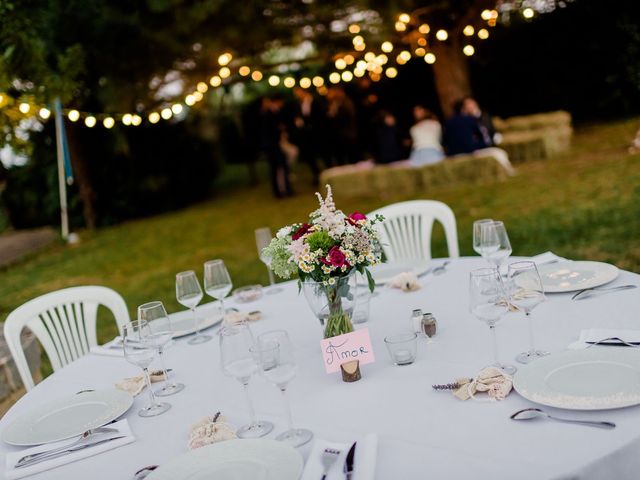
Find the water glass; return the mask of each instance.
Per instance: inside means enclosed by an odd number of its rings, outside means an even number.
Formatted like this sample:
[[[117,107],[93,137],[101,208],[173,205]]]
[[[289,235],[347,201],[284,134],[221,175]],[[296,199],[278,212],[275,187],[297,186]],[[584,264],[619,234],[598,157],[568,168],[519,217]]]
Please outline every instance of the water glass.
[[[473,250],[478,254],[482,256],[482,246],[481,242],[482,238],[482,225],[491,223],[494,221],[491,219],[481,219],[473,222]]]
[[[164,402],[158,402],[151,387],[151,383],[148,368],[155,357],[157,350],[154,346],[145,342],[144,339],[150,335],[149,326],[146,321],[136,320],[123,326],[123,341],[124,357],[128,362],[141,368],[143,372],[150,400],[149,404],[141,409],[138,413],[141,417],[150,417],[159,415],[165,412],[171,408],[171,404]]]
[[[306,429],[294,428],[293,423],[290,403],[286,394],[287,386],[295,376],[297,371],[297,366],[293,352],[293,346],[286,331],[282,330],[277,330],[264,333],[259,336],[256,343],[251,350],[262,374],[268,381],[278,387],[282,393],[284,403],[287,416],[288,429],[276,437],[276,440],[283,441],[294,447],[298,447],[307,443],[313,438],[313,433]]]
[[[272,260],[270,256],[264,254],[264,250],[270,243],[273,237],[271,231],[268,227],[263,227],[255,230],[255,234],[256,244],[260,260],[266,265],[268,271],[270,287],[266,291],[267,294],[275,294],[281,292],[282,288],[276,286],[274,274],[271,268],[271,262]]]
[[[357,296],[354,309],[351,318],[353,324],[358,324],[367,322],[369,320],[370,310],[370,302],[372,294],[368,288],[365,288],[357,293]]]
[[[213,338],[211,336],[202,334],[200,330],[200,322],[196,314],[196,307],[203,298],[203,293],[196,275],[194,271],[179,272],[176,276],[176,297],[178,302],[182,305],[191,310],[196,334],[187,343],[194,345],[207,342]]]
[[[215,299],[220,301],[222,314],[224,320],[226,312],[223,299],[228,295],[232,288],[232,282],[228,271],[223,260],[218,259],[209,261],[204,264],[204,284],[206,293]]]
[[[384,341],[387,347],[390,356],[393,363],[399,366],[407,365],[411,364],[415,361],[417,348],[417,334],[414,332],[408,332],[385,337]]]
[[[500,270],[500,266],[512,254],[512,249],[506,229],[502,221],[493,221],[480,224],[481,235],[480,248],[482,256],[493,266]]]
[[[169,371],[166,367],[164,356],[164,348],[171,340],[174,334],[172,327],[171,322],[162,302],[158,301],[153,301],[142,305],[138,307],[138,319],[146,321],[149,327],[144,339],[148,343],[154,345],[157,350],[161,366],[165,379],[163,387],[154,393],[158,396],[169,396],[178,393],[184,389],[184,384],[174,382],[169,380]]]
[[[228,376],[235,378],[243,385],[250,414],[250,423],[240,428],[236,433],[239,438],[259,438],[269,433],[273,428],[273,423],[256,419],[255,413],[249,390],[249,383],[252,375],[258,371],[258,366],[250,349],[254,344],[253,336],[247,324],[242,323],[231,326],[226,326],[220,331],[219,338],[222,370]]]

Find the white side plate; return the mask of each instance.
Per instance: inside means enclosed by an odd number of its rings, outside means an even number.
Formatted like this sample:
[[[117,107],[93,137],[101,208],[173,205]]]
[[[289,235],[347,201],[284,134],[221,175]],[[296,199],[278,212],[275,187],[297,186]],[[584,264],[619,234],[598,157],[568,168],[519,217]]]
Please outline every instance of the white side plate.
[[[619,272],[618,268],[607,263],[587,261],[567,261],[549,264],[539,265],[538,270],[546,293],[553,293],[570,292],[600,286],[610,282],[618,276]]]
[[[595,347],[583,350],[570,350],[547,356],[519,368],[514,377],[514,388],[523,397],[536,403],[548,406],[573,410],[600,410],[620,408],[640,404],[640,350],[632,347]]]
[[[133,397],[128,393],[114,388],[106,390],[90,391],[72,395],[41,404],[17,418],[6,427],[2,433],[2,440],[9,444],[22,446],[43,444],[71,438],[80,435],[88,430],[102,426],[119,417],[127,411],[133,403]]]
[[[205,330],[222,322],[222,316],[219,302],[212,302],[207,304],[203,305],[196,309],[196,315],[199,320],[199,324],[200,330]],[[171,322],[174,333],[173,338],[179,338],[196,332],[192,314],[190,310],[184,310],[170,315]]]
[[[294,448],[284,443],[273,440],[259,439],[236,439],[213,444],[191,451],[165,463],[151,473],[146,479],[151,480],[293,480],[298,480],[303,470],[303,460],[301,454]]]

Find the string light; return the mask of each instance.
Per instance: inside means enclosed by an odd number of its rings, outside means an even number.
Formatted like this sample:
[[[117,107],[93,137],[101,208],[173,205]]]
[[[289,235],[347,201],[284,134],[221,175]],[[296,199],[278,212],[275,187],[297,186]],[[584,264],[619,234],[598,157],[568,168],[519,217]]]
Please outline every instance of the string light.
[[[279,77],[276,75],[271,75],[268,79],[269,86],[270,85],[274,87],[278,85],[279,85],[280,81],[280,77]]]
[[[399,15],[398,20],[403,23],[408,23],[412,20],[411,19],[410,15],[406,13],[403,13]]]
[[[415,50],[415,55],[418,56],[424,56],[426,54],[426,50],[424,48],[420,47]]]
[[[359,25],[355,24],[351,24],[348,29],[351,34],[358,34],[360,31],[361,30]]]
[[[195,91],[197,92],[193,92],[192,95],[196,103],[202,100],[203,98],[203,94],[199,92]]]
[[[136,114],[132,116],[132,122],[131,122],[133,126],[138,126],[141,124],[142,120],[142,118],[138,115]]]
[[[364,39],[362,36],[358,35],[354,37],[353,36],[352,42],[354,46],[360,44],[364,44]]]
[[[241,66],[238,71],[241,76],[245,77],[249,75],[251,70],[250,67],[246,66]]]
[[[19,111],[24,114],[25,114],[29,113],[30,109],[30,105],[27,103],[21,103],[19,106]]]
[[[189,106],[193,106],[196,102],[196,101],[193,95],[190,94],[185,97],[185,104]]]
[[[169,108],[164,108],[161,112],[161,117],[166,120],[170,119],[172,116],[172,110]]]
[[[531,8],[525,8],[522,13],[524,17],[524,18],[529,19],[533,18],[535,14],[535,11]]]
[[[492,17],[491,11],[487,9],[486,9],[481,12],[481,18],[486,21],[490,20]]]
[[[126,126],[127,126],[131,125],[132,121],[132,115],[128,113],[122,116],[122,123]]]
[[[343,71],[341,77],[344,82],[350,82],[353,78],[353,73],[347,70],[348,71]]]
[[[385,73],[388,78],[394,78],[396,77],[398,73],[397,69],[393,67],[390,67],[386,69]]]
[[[489,37],[489,33],[488,30],[483,28],[478,31],[478,37],[483,40],[487,39]]]
[[[405,50],[403,51],[401,51],[398,57],[402,59],[405,63],[409,61],[411,58],[411,54],[409,51]]]
[[[383,65],[384,65],[388,62],[388,58],[387,55],[383,54],[381,54],[377,56],[375,60],[378,64]]]
[[[263,74],[259,71],[256,70],[251,73],[251,77],[255,82],[262,80],[263,76]]]
[[[371,62],[375,60],[376,56],[375,53],[371,52],[367,52],[364,56],[364,58],[367,62]]]
[[[222,82],[222,78],[217,75],[215,75],[210,78],[209,82],[211,86],[216,87],[220,86]]]
[[[366,44],[364,43],[359,43],[361,44],[356,44],[354,47],[355,50],[360,52],[366,49]]]
[[[405,23],[399,21],[395,23],[395,27],[396,31],[401,32],[405,31],[406,29],[407,28]]]
[[[218,73],[219,76],[224,79],[229,77],[231,73],[230,69],[228,67],[224,67],[220,69]]]
[[[299,84],[302,88],[306,89],[310,87],[312,82],[308,77],[304,77],[299,80]]]
[[[424,59],[427,64],[434,64],[436,60],[436,55],[430,52],[425,55]]]
[[[472,56],[475,52],[475,50],[473,46],[471,45],[465,45],[463,48],[463,53],[467,56]]]
[[[90,128],[94,127],[96,124],[96,119],[95,117],[90,115],[85,120],[85,122],[84,122],[87,127]]]
[[[148,118],[150,123],[154,124],[158,123],[161,117],[159,113],[157,112],[153,112],[149,114]]]
[[[349,54],[345,55],[344,59],[347,65],[350,65],[354,63],[355,59],[352,54]]]
[[[366,72],[364,69],[356,68],[354,71],[354,75],[359,78],[363,77],[364,76]]]
[[[232,54],[227,52],[223,54],[218,57],[218,61],[219,65],[224,66],[228,65],[231,61],[233,57],[232,58]]]
[[[208,88],[208,86],[207,84],[203,82],[199,82],[196,87],[197,91],[203,93],[207,92]]]
[[[39,111],[39,116],[43,119],[45,120],[49,118],[51,113],[48,109],[43,107]]]
[[[69,120],[72,122],[76,122],[80,117],[80,113],[76,110],[70,110],[67,115]]]
[[[474,27],[470,25],[467,25],[463,30],[463,34],[466,36],[472,36],[474,33]]]
[[[324,78],[323,78],[320,76],[315,76],[313,79],[313,85],[318,88],[323,86],[324,84]]]
[[[345,60],[342,58],[338,58],[335,62],[335,67],[340,70],[341,70],[345,69],[347,65]]]
[[[336,84],[340,82],[341,77],[339,73],[337,72],[332,72],[329,76],[329,80],[331,83]]]
[[[403,65],[407,63],[407,61],[400,55],[399,54],[396,58],[396,63],[399,65]]]
[[[388,53],[392,52],[393,48],[394,48],[392,43],[388,41],[384,41],[381,46],[381,50],[386,53]]]
[[[114,118],[110,117],[106,117],[103,121],[103,125],[105,128],[110,129],[115,125],[115,121]]]
[[[283,83],[285,87],[289,88],[293,88],[295,85],[295,79],[292,77],[288,77],[284,79]]]
[[[419,33],[423,34],[424,35],[428,34],[430,31],[430,26],[427,24],[421,24],[418,29]]]
[[[418,45],[424,47],[427,45],[427,40],[425,38],[421,37],[417,40]]]
[[[357,62],[356,67],[358,69],[365,70],[367,67],[367,62],[363,60],[361,60]]]
[[[442,29],[441,29],[436,32],[436,38],[441,41],[446,41],[448,38],[448,34],[446,30]]]
[[[171,112],[172,110],[173,114],[178,115],[183,111],[183,106],[180,104],[174,104],[171,108]]]

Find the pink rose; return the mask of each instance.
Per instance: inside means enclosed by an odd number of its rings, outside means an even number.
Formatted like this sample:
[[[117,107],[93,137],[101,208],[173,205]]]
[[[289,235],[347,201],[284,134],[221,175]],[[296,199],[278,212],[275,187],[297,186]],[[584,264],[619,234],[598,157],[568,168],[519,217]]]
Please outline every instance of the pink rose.
[[[292,235],[292,239],[293,241],[297,240],[303,236],[308,232],[311,227],[312,226],[306,223],[302,223],[304,224]]]

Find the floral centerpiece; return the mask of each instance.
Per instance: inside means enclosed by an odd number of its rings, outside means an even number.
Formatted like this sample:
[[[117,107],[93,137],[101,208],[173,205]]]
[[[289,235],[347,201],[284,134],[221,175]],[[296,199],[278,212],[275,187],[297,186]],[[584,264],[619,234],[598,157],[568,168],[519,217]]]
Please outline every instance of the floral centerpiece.
[[[318,192],[319,208],[310,214],[308,223],[298,223],[281,228],[268,246],[264,249],[263,254],[271,259],[271,267],[278,277],[286,279],[298,274],[301,285],[312,308],[324,324],[326,338],[353,331],[348,309],[343,308],[345,303],[353,305],[356,285],[354,272],[358,272],[367,278],[369,289],[373,291],[375,284],[367,267],[377,264],[381,261],[381,251],[374,225],[383,220],[381,215],[371,220],[358,211],[348,215],[337,209],[333,200],[331,187],[327,185],[327,194],[324,200]]]

